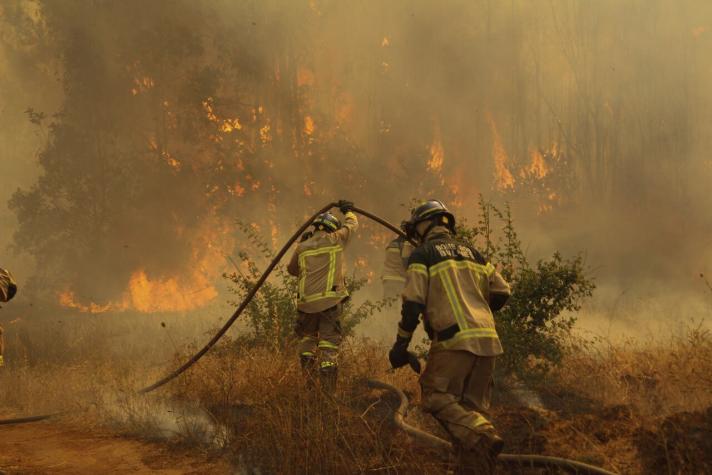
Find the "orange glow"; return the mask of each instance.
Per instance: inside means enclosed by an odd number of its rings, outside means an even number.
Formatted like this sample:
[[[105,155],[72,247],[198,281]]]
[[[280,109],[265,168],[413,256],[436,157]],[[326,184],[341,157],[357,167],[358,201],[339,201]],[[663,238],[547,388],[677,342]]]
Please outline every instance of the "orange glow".
[[[313,135],[313,134],[315,130],[315,124],[313,118],[308,115],[304,117],[304,128],[303,130],[305,134],[309,136]]]
[[[388,36],[384,37],[381,43],[382,48],[383,47],[386,47],[390,45],[390,41],[388,37],[386,37]]]
[[[512,189],[515,184],[515,180],[507,165],[508,158],[500,136],[498,132],[496,124],[491,114],[487,112],[487,120],[491,128],[493,139],[493,157],[495,165],[495,179],[496,187],[500,190]]]

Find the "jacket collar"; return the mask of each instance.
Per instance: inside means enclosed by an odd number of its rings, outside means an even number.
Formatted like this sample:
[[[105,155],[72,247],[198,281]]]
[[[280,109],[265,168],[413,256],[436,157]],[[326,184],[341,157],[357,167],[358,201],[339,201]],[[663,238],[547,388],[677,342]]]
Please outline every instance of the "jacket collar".
[[[452,234],[448,228],[444,226],[439,225],[432,228],[425,237],[424,240],[426,242],[437,239],[440,239],[446,237],[452,237]]]

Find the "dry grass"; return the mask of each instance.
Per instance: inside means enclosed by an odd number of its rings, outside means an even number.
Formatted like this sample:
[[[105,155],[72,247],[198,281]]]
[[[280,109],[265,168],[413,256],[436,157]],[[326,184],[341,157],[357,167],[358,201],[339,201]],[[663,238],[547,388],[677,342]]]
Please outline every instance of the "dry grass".
[[[241,473],[447,473],[447,459],[416,446],[391,424],[391,415],[398,403],[392,396],[368,389],[364,381],[373,376],[405,389],[414,405],[409,420],[430,431],[441,431],[431,417],[418,412],[419,394],[416,377],[407,369],[389,372],[385,347],[366,341],[347,340],[343,348],[339,387],[334,397],[306,387],[294,350],[279,351],[229,342],[221,343],[185,375],[150,396],[138,396],[135,391],[184,359],[186,354],[169,357],[157,349],[137,354],[101,350],[105,330],[93,333],[86,329],[82,332],[57,335],[57,330],[33,338],[34,349],[44,338],[89,348],[70,347],[66,361],[58,360],[56,348],[50,345],[46,356],[34,354],[32,359],[11,358],[11,364],[0,373],[0,409],[4,415],[48,412],[68,408],[78,410],[64,417],[65,422],[88,429],[98,428],[136,437],[169,441],[174,445],[188,444],[230,458]],[[538,387],[531,387],[541,399],[543,408],[528,407],[499,385],[492,416],[507,440],[509,452],[550,454],[582,460],[624,473],[704,473],[712,450],[704,445],[712,426],[712,336],[699,328],[691,328],[686,335],[659,342],[633,343],[615,346],[601,343],[572,346],[562,367]],[[164,328],[143,329],[145,340],[161,339]]]
[[[687,329],[683,334],[656,341],[638,342],[631,340],[624,344],[615,346],[603,341],[573,345],[568,352],[565,364],[553,374],[559,386],[606,405],[628,405],[641,417],[660,417],[683,411],[700,411],[712,406],[712,333],[699,325]]]

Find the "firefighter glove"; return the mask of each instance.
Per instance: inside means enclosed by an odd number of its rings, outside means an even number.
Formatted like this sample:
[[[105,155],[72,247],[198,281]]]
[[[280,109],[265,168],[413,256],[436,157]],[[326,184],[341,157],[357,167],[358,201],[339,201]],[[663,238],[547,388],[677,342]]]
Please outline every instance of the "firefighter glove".
[[[398,336],[392,348],[389,353],[389,359],[391,366],[395,369],[402,367],[409,363],[410,359],[410,354],[407,349],[411,339]]]
[[[337,202],[337,206],[342,213],[345,214],[350,211],[354,208],[354,203],[350,201],[344,200],[340,200]]]

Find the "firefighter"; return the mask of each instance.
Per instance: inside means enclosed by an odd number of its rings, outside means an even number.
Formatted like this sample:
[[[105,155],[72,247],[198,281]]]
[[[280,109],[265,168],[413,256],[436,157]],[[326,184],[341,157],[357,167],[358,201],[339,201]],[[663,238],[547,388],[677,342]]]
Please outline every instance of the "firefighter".
[[[15,281],[10,272],[4,269],[0,268],[0,302],[7,302],[13,298],[17,291],[17,286]],[[4,366],[4,344],[3,329],[0,325],[0,367]]]
[[[408,351],[409,343],[422,315],[426,331],[432,340],[426,368],[420,379],[423,410],[433,415],[449,433],[457,450],[459,473],[492,473],[497,454],[503,449],[503,442],[486,414],[489,407],[495,359],[503,350],[495,328],[493,313],[503,307],[510,295],[510,287],[497,270],[472,246],[455,238],[455,218],[442,202],[430,199],[414,209],[408,225],[408,233],[418,238],[421,245],[414,250],[409,259],[403,296],[402,315],[395,344],[389,353],[389,359],[394,369],[404,366],[413,360],[414,354]]]
[[[313,222],[313,231],[306,234],[295,250],[287,269],[290,274],[298,277],[298,285],[296,334],[300,338],[298,351],[302,367],[310,381],[318,363],[318,372],[323,385],[328,389],[333,389],[336,383],[338,364],[337,359],[342,336],[340,319],[343,304],[349,297],[345,284],[343,265],[343,249],[350,241],[358,226],[357,216],[351,211],[354,203],[342,200],[337,204],[344,217],[344,224],[330,211],[319,215]]]
[[[412,244],[406,239],[399,235],[386,246],[384,266],[382,277],[383,293],[384,300],[396,297],[400,298],[406,281],[406,270],[409,257],[413,250]],[[401,228],[405,230],[406,221],[401,224]]]

